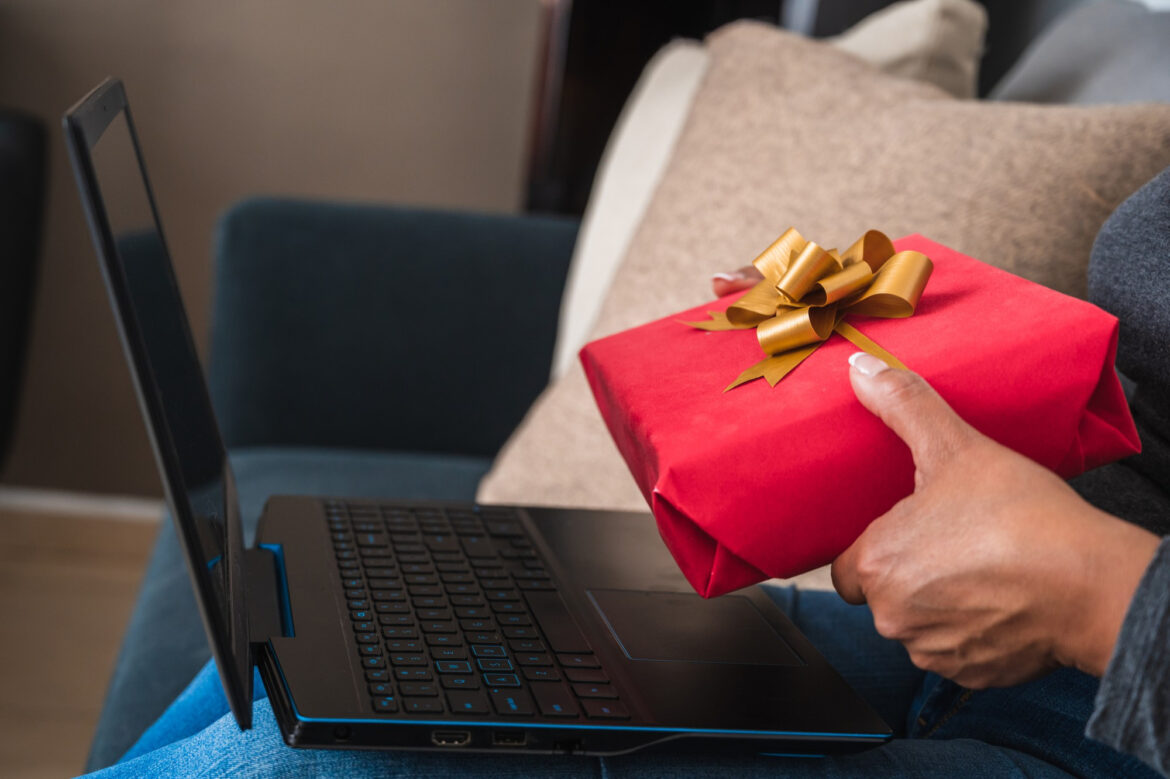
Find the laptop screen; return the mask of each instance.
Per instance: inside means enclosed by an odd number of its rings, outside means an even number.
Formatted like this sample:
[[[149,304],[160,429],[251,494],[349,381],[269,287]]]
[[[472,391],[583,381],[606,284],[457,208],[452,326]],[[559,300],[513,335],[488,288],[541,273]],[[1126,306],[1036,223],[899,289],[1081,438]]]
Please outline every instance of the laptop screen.
[[[230,697],[251,687],[241,568],[242,536],[231,473],[147,181],[121,85],[109,81],[65,116],[75,163],[106,279],[168,494],[191,568],[202,613],[223,677],[247,668],[244,679],[224,679]]]

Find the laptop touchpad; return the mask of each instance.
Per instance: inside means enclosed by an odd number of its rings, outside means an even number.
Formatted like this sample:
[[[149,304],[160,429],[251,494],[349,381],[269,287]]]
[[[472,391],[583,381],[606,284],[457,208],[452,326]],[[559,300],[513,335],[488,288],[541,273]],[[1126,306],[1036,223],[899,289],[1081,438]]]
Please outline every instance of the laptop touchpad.
[[[802,665],[801,661],[751,601],[743,596],[729,595],[707,600],[691,593],[618,590],[589,590],[587,594],[627,656],[632,660],[763,665]]]

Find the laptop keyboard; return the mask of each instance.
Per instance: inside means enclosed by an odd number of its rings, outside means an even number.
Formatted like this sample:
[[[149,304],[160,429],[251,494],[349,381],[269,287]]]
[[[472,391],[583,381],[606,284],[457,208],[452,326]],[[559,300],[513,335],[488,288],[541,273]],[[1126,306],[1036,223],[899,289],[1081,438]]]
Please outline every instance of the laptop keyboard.
[[[626,720],[631,716],[596,655],[570,616],[523,524],[513,510],[501,506],[470,509],[410,508],[361,502],[325,501],[324,506],[352,627],[355,650],[365,671],[372,712],[390,715],[498,715],[519,720],[538,717],[571,720]]]

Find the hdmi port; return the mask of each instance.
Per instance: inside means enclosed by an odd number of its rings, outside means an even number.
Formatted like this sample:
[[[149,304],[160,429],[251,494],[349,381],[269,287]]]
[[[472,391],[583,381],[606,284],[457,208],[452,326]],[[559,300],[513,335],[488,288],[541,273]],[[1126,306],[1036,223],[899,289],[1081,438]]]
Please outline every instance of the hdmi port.
[[[432,743],[437,746],[444,747],[458,747],[467,746],[471,740],[471,735],[469,731],[433,731],[431,737]]]

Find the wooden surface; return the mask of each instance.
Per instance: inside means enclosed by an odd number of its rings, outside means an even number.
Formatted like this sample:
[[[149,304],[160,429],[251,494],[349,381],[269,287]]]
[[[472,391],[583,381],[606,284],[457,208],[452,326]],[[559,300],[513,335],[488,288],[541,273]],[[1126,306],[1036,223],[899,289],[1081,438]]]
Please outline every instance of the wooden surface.
[[[127,513],[135,518],[121,518],[106,505],[86,514],[78,504],[47,508],[0,500],[0,772],[5,778],[74,776],[82,771],[112,667],[158,525],[142,519],[140,511]]]

